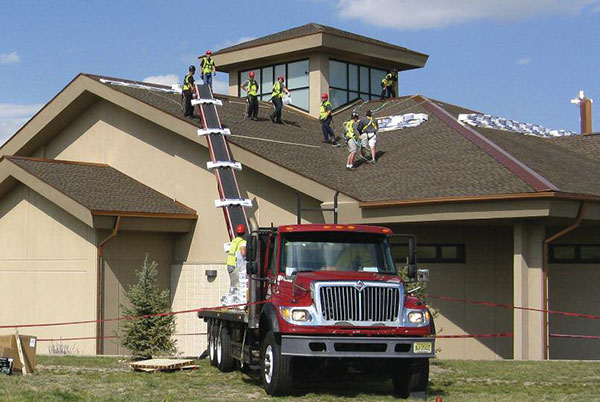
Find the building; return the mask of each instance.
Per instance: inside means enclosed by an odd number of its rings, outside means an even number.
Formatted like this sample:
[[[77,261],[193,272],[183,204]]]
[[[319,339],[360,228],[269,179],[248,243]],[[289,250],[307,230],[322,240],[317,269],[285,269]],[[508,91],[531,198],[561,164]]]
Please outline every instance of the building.
[[[370,58],[358,59],[355,48],[383,45],[376,41],[324,27],[312,25],[288,31],[275,42],[262,38],[214,54],[222,69],[229,69],[232,87],[237,88],[240,71],[308,59],[309,113],[296,106],[284,107],[285,126],[269,122],[270,103],[260,102],[259,122],[244,120],[245,101],[237,95],[218,96],[224,103],[218,110],[222,124],[230,129],[229,145],[236,160],[245,168],[237,175],[242,193],[254,203],[249,212],[262,225],[296,222],[296,192],[308,208],[329,207],[338,191],[341,222],[380,224],[418,235],[420,265],[431,270],[428,294],[543,309],[546,277],[549,309],[600,315],[600,297],[594,285],[600,280],[600,236],[597,229],[600,218],[600,137],[592,134],[550,138],[460,123],[459,116],[474,111],[418,95],[404,96],[383,103],[375,99],[348,103],[361,112],[373,108],[377,117],[419,113],[428,115],[421,125],[382,132],[378,141],[379,161],[374,165],[364,164],[352,173],[344,169],[347,152],[321,143],[320,125],[313,115],[313,101],[335,78],[330,74],[333,61],[371,69]],[[180,95],[163,86],[80,73],[0,149],[0,284],[2,325],[85,320],[120,316],[124,292],[147,253],[159,264],[159,285],[171,291],[173,311],[216,305],[229,286],[222,245],[228,238],[221,211],[213,206],[218,197],[214,176],[205,165],[210,159],[205,140],[197,136],[199,121],[182,118]],[[436,324],[443,334],[479,334],[514,333],[514,337],[451,339],[439,340],[440,358],[543,359],[548,334],[598,334],[598,321],[550,314],[548,331],[544,331],[543,313],[490,307],[432,298],[440,314]],[[591,341],[550,336],[548,351],[551,359],[600,359],[600,347]],[[118,328],[113,321],[100,325],[42,327],[26,331],[44,338],[112,336]],[[386,67],[414,68],[425,64],[426,55],[398,49],[380,56]],[[75,347],[81,353],[126,353],[113,340],[79,340]],[[206,348],[204,336],[177,336],[179,351],[186,355],[198,355]],[[204,324],[192,314],[177,316],[178,334],[204,332]],[[329,212],[304,214],[303,222],[332,222]],[[326,43],[356,41],[350,51],[339,45],[328,61]],[[270,46],[291,49],[297,46],[298,53],[268,58]],[[341,104],[334,119],[337,131],[351,110]],[[223,58],[239,51],[247,55],[237,67]],[[262,48],[259,59],[253,65],[248,46]],[[402,265],[403,243],[393,247],[398,263]]]

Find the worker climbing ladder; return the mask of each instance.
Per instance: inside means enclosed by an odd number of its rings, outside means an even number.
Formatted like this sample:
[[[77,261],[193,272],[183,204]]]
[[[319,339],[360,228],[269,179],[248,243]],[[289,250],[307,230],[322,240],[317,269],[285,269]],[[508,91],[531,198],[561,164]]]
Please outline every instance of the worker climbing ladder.
[[[244,207],[253,207],[250,199],[242,199],[234,170],[242,170],[241,164],[233,160],[226,137],[230,134],[229,129],[222,127],[217,111],[217,106],[221,106],[222,102],[214,98],[211,90],[208,85],[202,85],[196,84],[197,99],[192,100],[192,105],[198,105],[204,128],[198,130],[198,136],[206,136],[211,159],[207,164],[207,168],[213,171],[217,180],[217,186],[220,198],[215,201],[215,207],[222,207],[230,239],[231,241],[235,236],[235,229],[240,223],[248,227],[248,220]]]

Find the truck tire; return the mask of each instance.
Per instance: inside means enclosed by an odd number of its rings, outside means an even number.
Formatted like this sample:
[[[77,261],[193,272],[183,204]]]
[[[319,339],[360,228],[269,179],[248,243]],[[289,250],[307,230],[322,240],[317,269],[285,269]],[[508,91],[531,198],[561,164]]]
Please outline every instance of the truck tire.
[[[392,373],[392,379],[394,391],[394,395],[401,398],[405,399],[410,396],[411,386],[413,382],[412,379],[412,372],[411,367],[412,363],[410,359],[402,359],[395,364]]]
[[[413,370],[415,378],[415,384],[413,388],[414,392],[425,392],[427,388],[429,379],[429,358],[422,358],[420,359],[415,359],[415,362],[413,366]]]
[[[217,367],[216,349],[217,333],[216,335],[217,326],[212,322],[209,326],[209,330],[207,331],[208,335],[208,344],[209,356],[210,366]]]
[[[264,388],[267,394],[273,396],[283,395],[289,392],[292,382],[292,356],[281,356],[281,346],[276,340],[275,336],[272,331],[269,331],[264,338],[261,347],[261,376]]]
[[[235,367],[234,361],[232,357],[231,342],[229,331],[226,327],[222,327],[218,338],[216,344],[216,352],[217,368],[222,372],[228,372],[232,371]]]

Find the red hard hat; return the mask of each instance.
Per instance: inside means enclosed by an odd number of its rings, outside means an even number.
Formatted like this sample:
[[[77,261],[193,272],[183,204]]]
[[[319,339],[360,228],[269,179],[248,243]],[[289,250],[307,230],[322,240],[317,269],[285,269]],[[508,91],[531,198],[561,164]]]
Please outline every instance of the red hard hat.
[[[284,80],[284,77],[283,76],[279,76],[278,79],[279,81],[280,79],[283,83]]]
[[[248,74],[250,78],[254,78],[255,74],[252,70],[251,72],[248,73],[250,74]]]
[[[327,93],[323,93],[321,96],[322,99],[328,99],[328,95]]]
[[[212,53],[212,51],[211,50],[207,50],[206,53],[207,55],[211,55]]]
[[[236,228],[236,234],[245,234],[246,230],[246,228],[244,224],[238,224]]]

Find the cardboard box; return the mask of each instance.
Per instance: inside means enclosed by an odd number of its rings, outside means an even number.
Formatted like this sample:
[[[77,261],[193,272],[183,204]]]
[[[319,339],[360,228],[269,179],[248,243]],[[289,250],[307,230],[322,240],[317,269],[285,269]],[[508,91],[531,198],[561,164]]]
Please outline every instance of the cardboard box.
[[[0,357],[11,358],[13,359],[13,371],[17,371],[22,372],[23,365],[21,362],[17,346],[17,339],[15,335],[0,335]],[[19,335],[21,340],[24,359],[27,365],[29,372],[34,372],[36,364],[36,357],[37,337],[26,335]]]

